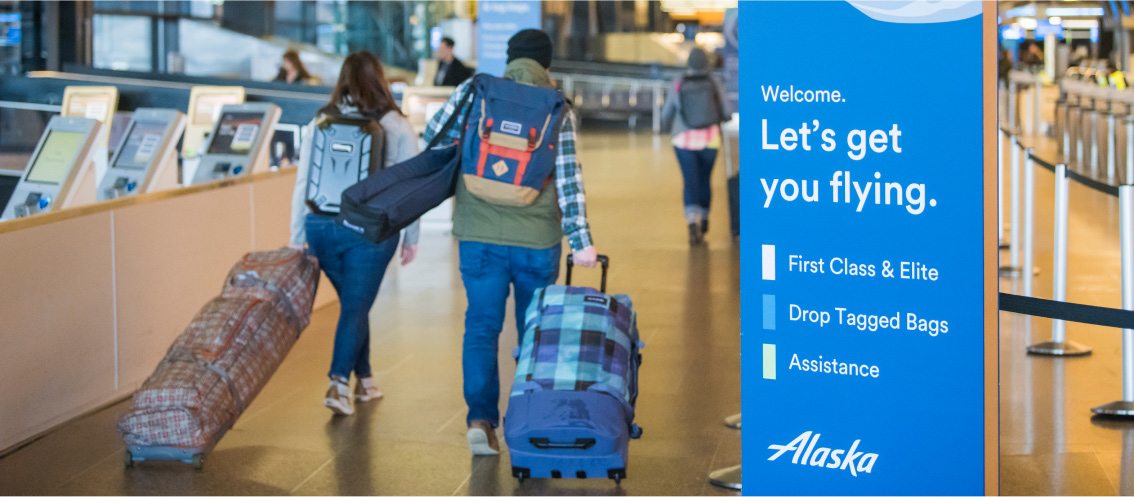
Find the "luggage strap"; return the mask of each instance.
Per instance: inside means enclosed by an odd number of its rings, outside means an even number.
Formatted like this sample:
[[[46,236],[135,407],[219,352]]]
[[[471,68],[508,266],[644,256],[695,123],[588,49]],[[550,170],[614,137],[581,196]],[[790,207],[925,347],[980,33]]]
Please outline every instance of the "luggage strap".
[[[247,406],[246,399],[242,398],[234,382],[228,372],[208,361],[203,361],[198,358],[191,352],[185,349],[179,348],[172,350],[169,354],[169,359],[177,361],[190,362],[206,369],[218,375],[226,385],[240,412],[243,412]]]
[[[238,287],[237,281],[250,281],[252,286],[260,286],[276,294],[280,301],[289,322],[290,323],[300,323],[299,317],[290,304],[290,300],[284,290],[270,281],[264,279],[254,270],[248,270],[239,273],[234,276],[230,282],[233,287]],[[295,331],[297,338],[303,330],[296,329]]]

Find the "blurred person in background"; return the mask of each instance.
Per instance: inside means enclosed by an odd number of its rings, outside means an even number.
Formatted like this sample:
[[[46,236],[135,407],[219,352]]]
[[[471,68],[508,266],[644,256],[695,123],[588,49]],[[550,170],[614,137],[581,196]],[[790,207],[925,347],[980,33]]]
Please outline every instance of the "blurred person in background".
[[[689,54],[686,71],[670,90],[662,111],[662,123],[671,123],[672,142],[684,181],[684,211],[688,229],[690,246],[702,244],[709,227],[708,219],[711,201],[711,174],[721,143],[720,123],[729,120],[727,97],[720,84],[711,76],[706,51],[695,47]]]
[[[453,50],[456,41],[448,37],[443,37],[436,53],[438,61],[438,66],[434,81],[434,86],[458,86],[473,75],[473,71],[465,66],[460,60],[455,57]]]
[[[299,54],[296,50],[288,50],[283,54],[279,71],[273,82],[280,82],[290,84],[316,84],[315,79],[307,70],[305,66],[300,59]]]

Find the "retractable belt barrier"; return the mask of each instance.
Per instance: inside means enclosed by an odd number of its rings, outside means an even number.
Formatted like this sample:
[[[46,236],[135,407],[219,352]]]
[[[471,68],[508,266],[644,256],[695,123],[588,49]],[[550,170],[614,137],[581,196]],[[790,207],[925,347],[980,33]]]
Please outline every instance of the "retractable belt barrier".
[[[1129,328],[1134,329],[1134,311],[1074,303],[1057,301],[1000,292],[999,296],[1000,300],[999,309],[1003,311],[1033,316],[1122,329]]]

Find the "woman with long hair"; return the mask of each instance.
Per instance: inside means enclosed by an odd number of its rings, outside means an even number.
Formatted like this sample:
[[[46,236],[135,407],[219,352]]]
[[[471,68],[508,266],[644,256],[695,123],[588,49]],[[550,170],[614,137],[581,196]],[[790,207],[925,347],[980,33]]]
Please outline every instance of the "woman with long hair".
[[[313,78],[299,57],[299,53],[295,50],[288,50],[283,55],[281,61],[280,68],[277,75],[273,81],[291,84],[309,84]]]
[[[354,401],[363,402],[379,398],[382,394],[372,375],[369,359],[369,312],[375,300],[385,272],[397,249],[399,241],[397,236],[375,244],[356,233],[335,223],[334,218],[311,212],[305,201],[312,152],[311,144],[317,122],[324,116],[362,117],[377,121],[385,130],[385,165],[393,165],[413,157],[418,153],[417,135],[396,104],[378,58],[369,52],[358,52],[347,57],[329,102],[305,129],[292,204],[291,247],[302,248],[306,242],[309,253],[315,256],[339,296],[340,310],[330,371],[330,385],[323,403],[338,415],[350,415],[354,411],[348,385],[352,371],[358,380],[353,395]],[[419,225],[415,223],[406,229],[402,238],[401,264],[406,265],[415,258]]]

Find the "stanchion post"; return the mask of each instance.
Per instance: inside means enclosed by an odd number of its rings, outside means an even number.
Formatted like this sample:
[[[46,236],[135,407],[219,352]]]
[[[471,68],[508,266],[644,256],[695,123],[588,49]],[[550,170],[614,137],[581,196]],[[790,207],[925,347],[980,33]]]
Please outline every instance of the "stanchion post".
[[[1083,106],[1082,97],[1080,97],[1077,115],[1076,114],[1075,147],[1075,163],[1077,167],[1081,167],[1084,160],[1084,147],[1083,134],[1084,128],[1082,124],[1083,122],[1085,106]]]
[[[1070,96],[1069,94],[1064,104],[1064,116],[1062,128],[1063,134],[1062,138],[1063,142],[1062,160],[1065,163],[1069,162],[1070,158],[1070,131],[1071,125],[1070,121],[1071,111]]]
[[[1068,243],[1067,233],[1068,229],[1068,186],[1067,165],[1058,163],[1055,170],[1055,234],[1053,260],[1054,269],[1053,274],[1053,300],[1060,302],[1066,301],[1066,286]],[[1091,348],[1065,340],[1065,321],[1053,318],[1052,323],[1052,341],[1027,346],[1027,352],[1032,354],[1062,356],[1089,355]]]
[[[1115,116],[1113,112],[1108,112],[1107,117],[1107,175],[1109,180],[1113,181],[1116,171],[1116,157],[1115,120]]]
[[[1093,174],[1097,173],[1098,167],[1098,113],[1097,109],[1093,107],[1090,113],[1090,140],[1091,144],[1090,153],[1090,167]]]
[[[1120,258],[1121,262],[1122,308],[1129,311],[1134,310],[1134,186],[1124,185],[1119,187]],[[1092,408],[1092,413],[1119,416],[1134,416],[1134,329],[1122,329],[1122,383],[1123,387],[1122,400]]]
[[[1017,129],[1016,120],[1016,109],[1017,87],[1017,83],[1010,79],[1008,83],[1008,129],[1013,132]]]
[[[1122,183],[1134,184],[1134,108],[1131,115],[1126,116],[1126,176]]]
[[[1028,148],[1025,152],[1024,179],[1024,203],[1023,212],[1024,216],[1023,237],[1023,295],[1032,297],[1034,275],[1033,246],[1034,198],[1034,166],[1032,156],[1032,150]]]
[[[997,166],[998,179],[997,186],[998,208],[998,244],[1002,246],[1004,238],[1004,209],[1003,186],[1003,160],[1004,138],[1005,134],[1001,128],[998,133],[998,143]]]
[[[1041,121],[1042,83],[1038,74],[1035,76],[1035,80],[1033,84],[1034,101],[1033,114],[1033,128],[1032,133],[1037,134],[1041,133]]]
[[[1018,271],[1020,266],[1019,252],[1021,224],[1020,219],[1020,167],[1019,154],[1020,150],[1017,137],[1013,135],[1010,139],[1010,210],[1010,266],[1001,269],[1002,271],[1013,272]]]

